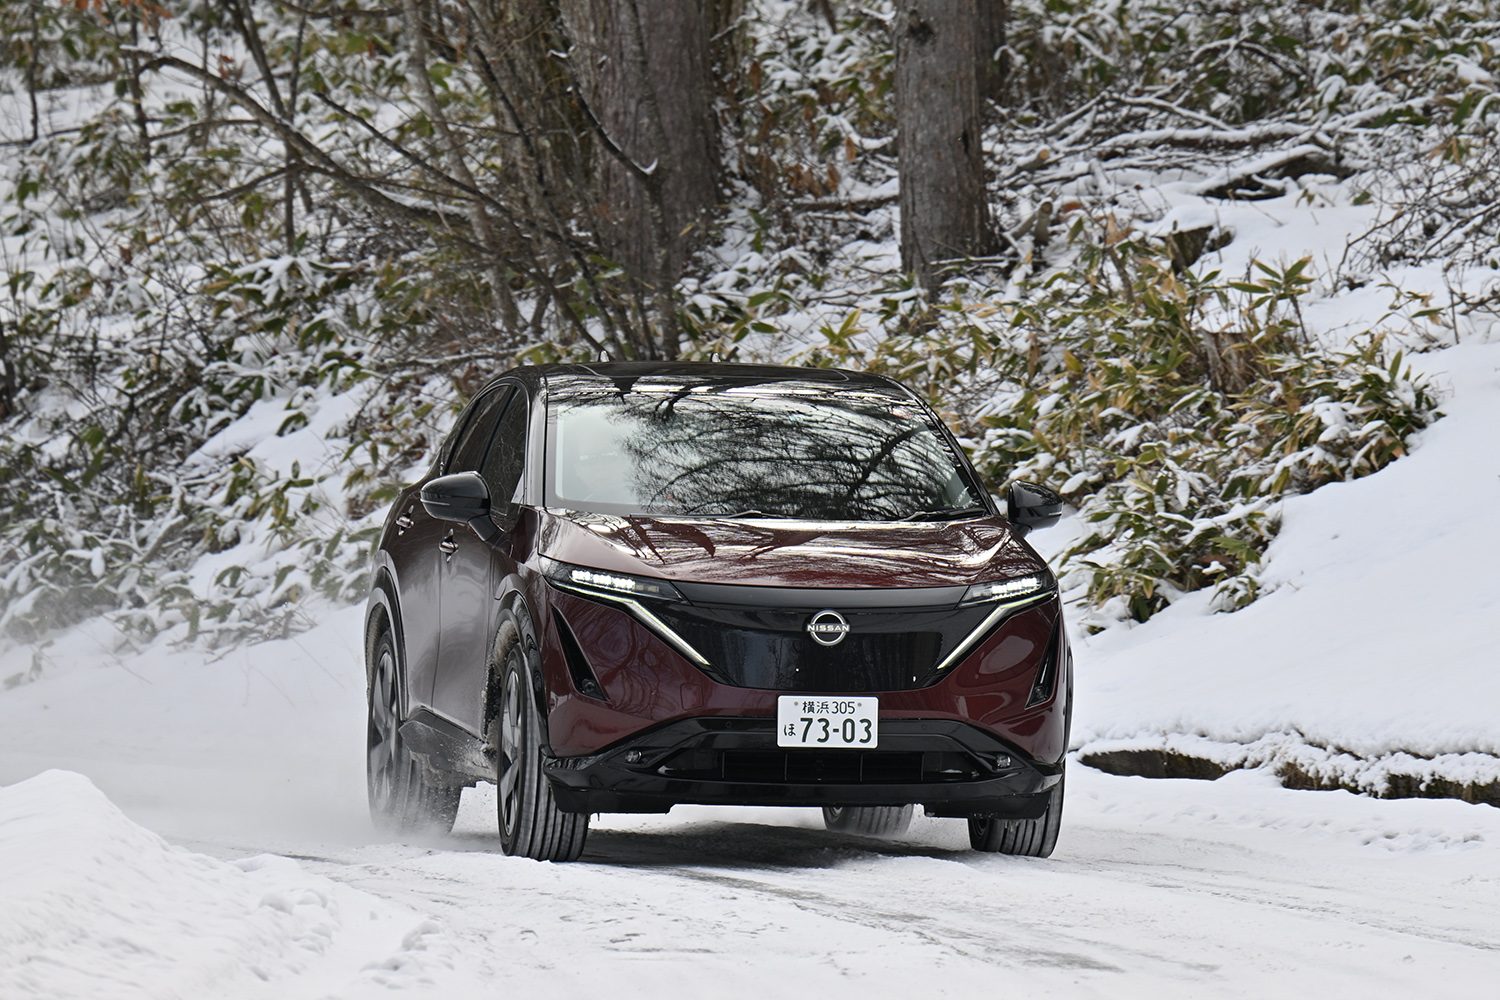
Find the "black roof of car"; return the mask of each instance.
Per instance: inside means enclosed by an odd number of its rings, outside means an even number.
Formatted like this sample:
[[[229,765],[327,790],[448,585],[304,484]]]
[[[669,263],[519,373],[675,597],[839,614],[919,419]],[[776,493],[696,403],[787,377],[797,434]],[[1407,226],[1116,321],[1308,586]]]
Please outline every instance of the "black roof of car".
[[[559,376],[578,377],[594,376],[602,382],[628,383],[640,378],[689,378],[697,380],[801,381],[853,386],[857,385],[901,388],[898,383],[879,375],[842,369],[720,362],[646,361],[621,361],[586,363],[557,363],[519,367],[504,373],[505,377],[520,378],[527,382],[542,383]]]

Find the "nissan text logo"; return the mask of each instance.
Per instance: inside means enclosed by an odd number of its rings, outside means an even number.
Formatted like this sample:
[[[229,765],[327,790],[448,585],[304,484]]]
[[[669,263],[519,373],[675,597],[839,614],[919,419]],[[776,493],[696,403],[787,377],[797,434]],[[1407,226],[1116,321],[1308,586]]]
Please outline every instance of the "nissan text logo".
[[[805,627],[807,631],[815,641],[824,646],[834,646],[841,642],[851,629],[844,617],[834,610],[828,609],[816,613]]]

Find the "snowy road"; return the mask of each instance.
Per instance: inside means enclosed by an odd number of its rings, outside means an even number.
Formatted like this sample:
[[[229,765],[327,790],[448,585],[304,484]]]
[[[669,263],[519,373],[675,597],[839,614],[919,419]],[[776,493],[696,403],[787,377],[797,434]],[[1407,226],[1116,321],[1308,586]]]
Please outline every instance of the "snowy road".
[[[1213,782],[1147,782],[1076,768],[1070,780],[1066,834],[1055,857],[1043,862],[969,853],[960,822],[918,819],[908,837],[889,843],[824,832],[814,811],[680,810],[670,817],[606,818],[579,864],[556,867],[498,855],[485,795],[468,800],[455,835],[424,846],[273,847],[318,874],[433,918],[407,985],[455,996],[484,996],[501,987],[546,987],[559,996],[683,996],[710,988],[713,995],[982,995],[1002,988],[1033,997],[1236,996],[1489,997],[1500,968],[1500,811],[1452,802],[1381,802],[1339,793],[1290,792],[1248,773]],[[193,847],[229,858],[254,853],[267,845],[197,844]]]
[[[417,846],[382,843],[365,819],[361,752],[364,725],[357,608],[309,633],[208,661],[192,650],[100,657],[104,637],[80,633],[52,647],[44,676],[0,694],[0,810],[0,998],[9,999],[359,1000],[390,996],[492,997],[523,988],[558,996],[967,996],[1491,998],[1500,979],[1500,809],[1448,800],[1378,800],[1340,792],[1291,792],[1260,771],[1235,772],[1215,782],[1154,781],[1070,768],[1062,838],[1051,860],[1014,859],[970,853],[962,822],[918,818],[906,838],[888,843],[825,832],[816,811],[680,808],[667,817],[606,817],[596,825],[581,863],[562,866],[505,858],[498,851],[489,786],[466,795],[454,835]],[[43,774],[62,767],[90,779]]]

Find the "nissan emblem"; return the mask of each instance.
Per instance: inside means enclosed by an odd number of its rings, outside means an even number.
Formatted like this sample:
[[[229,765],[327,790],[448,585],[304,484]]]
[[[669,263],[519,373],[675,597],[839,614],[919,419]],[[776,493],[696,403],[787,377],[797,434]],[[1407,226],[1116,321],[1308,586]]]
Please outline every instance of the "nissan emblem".
[[[807,631],[816,642],[825,646],[834,646],[840,643],[851,629],[844,617],[835,610],[825,609],[814,615],[805,627]]]

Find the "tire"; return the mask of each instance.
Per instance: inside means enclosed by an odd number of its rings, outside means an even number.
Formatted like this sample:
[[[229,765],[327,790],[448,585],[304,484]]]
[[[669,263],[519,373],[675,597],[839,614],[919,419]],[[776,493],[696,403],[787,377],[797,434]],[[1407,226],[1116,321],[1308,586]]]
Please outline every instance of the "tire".
[[[514,622],[503,623],[496,644],[498,702],[488,733],[489,745],[495,749],[498,824],[503,853],[543,861],[566,862],[576,860],[582,853],[589,826],[589,814],[562,813],[556,806],[549,783],[543,772],[540,744],[540,724],[520,636]]]
[[[452,830],[462,792],[462,785],[449,785],[409,753],[401,736],[402,708],[397,653],[393,633],[384,625],[373,646],[367,698],[367,791],[372,821],[378,830],[388,834],[425,833],[444,834]]]
[[[971,846],[977,851],[1043,858],[1050,856],[1054,849],[1060,828],[1064,790],[1063,782],[1059,781],[1049,794],[1047,807],[1042,816],[1034,819],[1010,819],[986,816],[973,816],[967,819]]]
[[[822,811],[825,827],[832,831],[879,837],[893,837],[904,833],[911,823],[914,807],[910,804],[893,806],[823,806]]]

